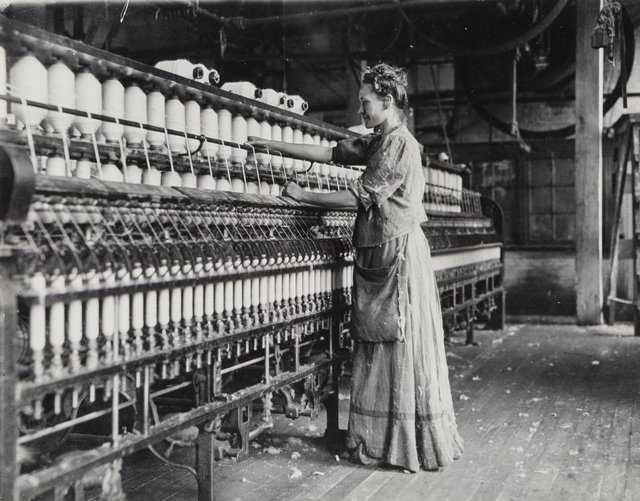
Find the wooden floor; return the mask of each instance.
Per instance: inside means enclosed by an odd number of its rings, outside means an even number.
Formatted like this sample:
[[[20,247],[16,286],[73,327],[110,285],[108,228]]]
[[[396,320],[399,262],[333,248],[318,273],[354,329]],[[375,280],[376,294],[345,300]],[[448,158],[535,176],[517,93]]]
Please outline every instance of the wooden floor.
[[[304,417],[295,422],[279,417],[274,429],[253,443],[251,457],[236,464],[228,460],[216,467],[218,500],[453,500],[630,500],[640,500],[640,340],[631,336],[629,327],[583,329],[575,326],[513,326],[500,333],[477,333],[482,345],[447,348],[458,423],[467,448],[462,459],[440,472],[404,473],[400,470],[357,466],[329,452],[321,437],[324,430],[324,416],[313,422]],[[128,500],[197,500],[196,480],[187,472],[163,465],[146,450],[125,461],[122,471]],[[193,463],[193,449],[175,449],[171,459]],[[341,425],[346,428],[348,387],[341,393]]]

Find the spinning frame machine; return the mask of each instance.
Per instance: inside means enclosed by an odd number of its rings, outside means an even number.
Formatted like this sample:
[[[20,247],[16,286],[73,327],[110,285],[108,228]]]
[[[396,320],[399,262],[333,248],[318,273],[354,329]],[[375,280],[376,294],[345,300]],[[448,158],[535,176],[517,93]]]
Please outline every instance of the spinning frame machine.
[[[272,413],[316,418],[321,401],[327,408],[327,437],[338,433],[338,377],[351,345],[348,332],[352,261],[351,235],[355,214],[352,210],[326,210],[274,196],[292,178],[308,189],[326,191],[341,188],[361,170],[283,158],[278,152],[256,152],[246,141],[246,135],[326,145],[351,135],[348,131],[177,76],[5,18],[0,18],[0,181],[0,294],[1,374],[2,498],[29,499],[42,495],[59,500],[71,492],[78,501],[96,477],[105,499],[123,499],[120,472],[123,456],[156,444],[182,433],[190,434],[195,447],[199,499],[214,499],[213,467],[217,458],[247,455],[249,441],[273,424]],[[447,330],[465,327],[471,342],[473,318],[482,314],[499,327],[504,318],[499,209],[492,202],[462,188],[460,169],[435,162],[426,167],[425,207],[431,219],[423,225],[432,247]],[[36,458],[45,451],[52,459],[45,464]]]

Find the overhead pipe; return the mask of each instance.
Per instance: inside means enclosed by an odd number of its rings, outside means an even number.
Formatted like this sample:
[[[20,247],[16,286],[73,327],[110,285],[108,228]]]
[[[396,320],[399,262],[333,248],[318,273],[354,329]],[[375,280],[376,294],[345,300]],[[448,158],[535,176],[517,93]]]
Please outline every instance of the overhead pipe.
[[[341,9],[331,9],[316,11],[256,18],[237,17],[227,18],[213,14],[212,12],[202,8],[197,8],[197,12],[207,18],[223,24],[229,23],[231,26],[243,29],[259,25],[276,24],[280,24],[285,21],[290,22],[304,21],[310,19],[337,17],[342,17],[356,14],[376,12],[404,8],[421,7],[438,5],[449,6],[456,4],[489,3],[495,3],[499,0],[407,0],[400,2],[390,2],[379,4],[368,5],[363,7],[353,7]]]

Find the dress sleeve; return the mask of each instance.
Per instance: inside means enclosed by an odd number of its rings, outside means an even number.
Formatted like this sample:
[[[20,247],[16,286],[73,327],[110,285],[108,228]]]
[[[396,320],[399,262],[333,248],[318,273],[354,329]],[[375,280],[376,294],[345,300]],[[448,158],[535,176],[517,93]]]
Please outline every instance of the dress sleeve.
[[[332,162],[347,165],[362,165],[366,164],[367,154],[371,141],[375,139],[376,135],[372,134],[351,139],[346,139],[339,141],[332,151]]]
[[[391,196],[402,185],[410,166],[410,160],[405,153],[406,141],[402,136],[390,135],[384,138],[378,154],[374,156],[361,177],[351,182],[349,188],[367,211],[374,204],[379,205]]]

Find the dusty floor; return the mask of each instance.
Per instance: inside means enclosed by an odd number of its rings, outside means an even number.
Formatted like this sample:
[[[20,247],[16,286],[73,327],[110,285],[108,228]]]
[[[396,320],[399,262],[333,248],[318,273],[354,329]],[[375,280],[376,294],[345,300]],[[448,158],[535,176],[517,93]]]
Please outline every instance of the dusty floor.
[[[604,500],[640,500],[640,340],[630,335],[631,327],[595,328],[543,325],[539,326],[511,326],[503,332],[477,332],[481,346],[460,346],[447,349],[458,424],[467,448],[462,459],[440,472],[406,474],[399,470],[356,466],[330,452],[323,440],[324,415],[314,422],[305,417],[294,421],[278,416],[275,427],[252,443],[250,458],[237,463],[227,459],[216,466],[218,500],[416,500]],[[126,460],[122,471],[128,500],[197,500],[196,480],[186,471],[167,467],[145,450]],[[193,464],[193,448],[175,449],[171,459]],[[341,427],[347,427],[348,387],[341,390]]]

